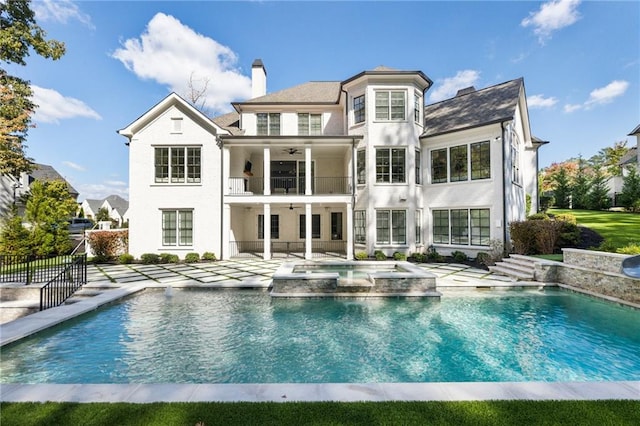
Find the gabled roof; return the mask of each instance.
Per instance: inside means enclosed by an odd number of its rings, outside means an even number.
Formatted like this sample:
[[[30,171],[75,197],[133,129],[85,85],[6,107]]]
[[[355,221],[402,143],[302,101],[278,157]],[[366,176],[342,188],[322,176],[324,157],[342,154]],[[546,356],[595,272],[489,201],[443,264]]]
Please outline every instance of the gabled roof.
[[[234,111],[217,117],[215,117],[212,119],[214,123],[226,130],[231,134],[235,136],[244,135],[244,130],[240,128],[240,114]]]
[[[483,89],[469,92],[463,92],[453,98],[429,105],[425,107],[425,129],[422,136],[433,136],[504,121],[513,119],[523,86],[523,77]]]
[[[31,171],[28,175],[30,179],[29,180],[29,185],[33,181],[37,180],[45,182],[58,181],[62,181],[66,183],[69,193],[75,198],[77,198],[79,194],[77,190],[71,186],[72,185],[51,166],[43,164],[34,163]]]
[[[245,101],[232,103],[238,112],[241,105],[285,104],[334,104],[338,103],[340,95],[341,83],[333,81],[319,81],[304,83],[293,87]]]
[[[153,107],[123,129],[116,131],[120,134],[130,139],[136,133],[145,127],[149,123],[166,111],[170,107],[175,106],[194,120],[200,123],[203,128],[210,130],[214,134],[218,134],[221,130],[224,134],[224,129],[215,124],[212,120],[184,99],[174,92],[172,92]]]
[[[103,204],[107,203],[121,215],[125,213],[129,206],[129,202],[121,197],[117,195],[110,195],[104,199]]]
[[[638,148],[634,146],[629,149],[626,154],[622,156],[618,164],[620,165],[635,164],[638,160]]]
[[[84,202],[86,202],[93,213],[96,214],[99,210],[104,200],[89,199],[85,199]]]
[[[630,136],[639,135],[640,133],[640,125],[638,125],[632,132],[627,135]]]

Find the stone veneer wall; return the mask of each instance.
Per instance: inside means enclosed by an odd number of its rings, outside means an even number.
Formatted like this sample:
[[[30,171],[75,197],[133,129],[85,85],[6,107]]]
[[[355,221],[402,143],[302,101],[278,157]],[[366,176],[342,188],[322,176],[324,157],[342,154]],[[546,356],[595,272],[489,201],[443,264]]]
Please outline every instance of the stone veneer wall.
[[[640,305],[640,279],[632,278],[621,273],[621,262],[629,256],[611,253],[574,249],[563,249],[563,262],[539,261],[535,267],[535,281],[554,282],[570,285],[588,291],[619,299]]]

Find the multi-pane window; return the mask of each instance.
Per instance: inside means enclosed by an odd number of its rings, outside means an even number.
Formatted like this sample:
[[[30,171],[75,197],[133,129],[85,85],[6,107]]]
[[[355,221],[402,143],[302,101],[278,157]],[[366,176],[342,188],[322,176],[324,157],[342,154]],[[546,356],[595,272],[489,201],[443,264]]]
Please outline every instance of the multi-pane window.
[[[312,214],[312,238],[317,239],[321,238],[321,218],[319,214]],[[306,215],[302,213],[299,217],[299,239],[306,239]]]
[[[406,244],[406,210],[376,210],[376,244]]]
[[[421,111],[421,98],[419,94],[415,93],[414,96],[414,120],[416,123],[420,123]]]
[[[450,159],[450,181],[453,182],[466,180],[468,179],[467,164],[467,145],[463,145],[459,146],[451,147],[449,151]]]
[[[434,243],[461,245],[467,245],[488,246],[490,239],[490,213],[489,209],[455,209],[451,210],[435,210],[432,212],[433,218],[433,239]]]
[[[362,244],[366,243],[366,210],[354,210],[354,235],[355,243]]]
[[[331,212],[331,240],[343,240],[343,235],[342,231],[343,227],[342,222],[342,212]]]
[[[198,147],[155,147],[154,157],[155,183],[201,183],[201,149]]]
[[[512,182],[517,184],[521,184],[520,162],[520,158],[518,146],[518,142],[517,135],[514,134],[512,137],[511,151],[512,173]]]
[[[491,174],[490,167],[490,146],[489,141],[484,141],[482,142],[474,143],[470,145],[471,169],[471,179],[474,180],[490,178]]]
[[[166,246],[191,246],[193,243],[193,211],[189,210],[162,210],[162,243]]]
[[[406,91],[376,91],[375,98],[375,116],[376,120],[405,120],[405,97]]]
[[[357,150],[356,168],[357,172],[357,184],[366,184],[366,150]]]
[[[376,182],[397,183],[406,183],[405,170],[405,148],[376,148]]]
[[[491,175],[491,164],[490,143],[486,141],[465,145],[452,146],[448,150],[444,148],[431,151],[431,179],[432,183],[454,182],[470,180],[490,179]]]
[[[322,114],[298,113],[298,135],[322,135]]]
[[[422,242],[422,211],[420,210],[416,210],[415,213],[415,243],[417,244],[421,244]]]
[[[436,183],[447,182],[447,149],[439,149],[431,151],[431,165],[432,183]]]
[[[355,123],[360,123],[365,121],[365,95],[355,97],[353,100],[354,120]]]
[[[415,183],[417,184],[421,184],[421,172],[422,174],[421,167],[421,151],[417,150],[415,152]]]
[[[270,135],[276,136],[280,134],[280,113],[257,113],[257,135],[261,136]]]
[[[279,215],[270,215],[271,221],[270,232],[271,230],[271,239],[279,239]],[[258,239],[264,239],[264,215],[260,214],[258,216]]]

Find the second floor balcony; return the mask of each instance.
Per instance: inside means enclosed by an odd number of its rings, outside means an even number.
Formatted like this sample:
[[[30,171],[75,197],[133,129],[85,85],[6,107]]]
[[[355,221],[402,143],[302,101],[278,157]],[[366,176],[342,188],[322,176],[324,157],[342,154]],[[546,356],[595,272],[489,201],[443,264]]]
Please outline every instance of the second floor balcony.
[[[353,189],[350,177],[313,177],[311,180],[311,195],[346,195],[351,194]],[[229,177],[229,190],[228,195],[265,195],[265,181],[264,177],[253,176]],[[271,195],[306,195],[306,179],[303,177],[294,177],[272,177],[268,179]]]

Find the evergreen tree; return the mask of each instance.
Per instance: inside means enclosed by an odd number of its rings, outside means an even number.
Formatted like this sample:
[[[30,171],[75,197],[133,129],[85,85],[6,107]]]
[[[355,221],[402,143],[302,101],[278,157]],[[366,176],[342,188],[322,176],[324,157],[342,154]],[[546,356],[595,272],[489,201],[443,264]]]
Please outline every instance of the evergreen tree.
[[[594,174],[591,180],[591,186],[587,198],[587,208],[594,210],[603,210],[608,209],[611,205],[611,201],[608,194],[609,190],[608,183],[609,179],[605,174],[605,172],[601,166],[594,166],[593,170]]]
[[[640,211],[640,175],[635,166],[630,166],[628,169],[628,173],[623,179],[623,187],[620,196],[621,205],[628,209],[636,212]]]
[[[8,215],[3,218],[2,227],[0,231],[0,253],[7,255],[26,255],[30,253],[28,242],[29,238],[29,231],[22,225],[22,218],[18,215],[16,207],[13,206]]]
[[[586,172],[586,165],[581,156],[578,161],[578,171],[572,186],[571,195],[572,193],[572,209],[588,209],[588,196],[590,189],[590,179]]]
[[[566,209],[570,207],[571,184],[568,173],[565,168],[561,168],[552,178],[555,185],[554,195],[555,201],[555,206],[559,208]]]

